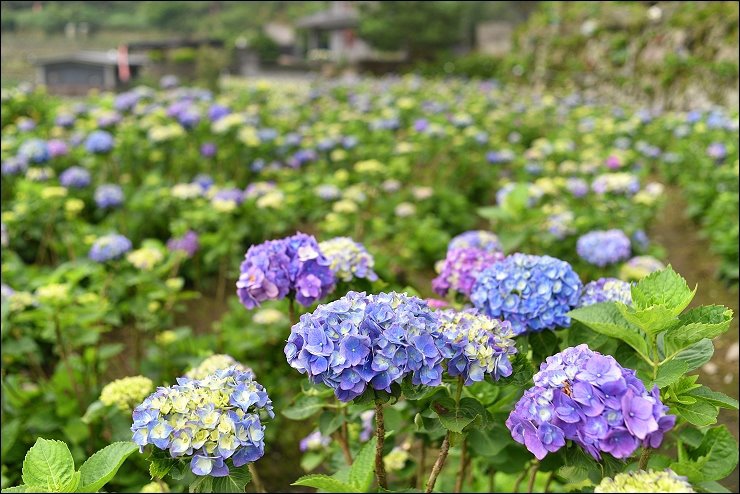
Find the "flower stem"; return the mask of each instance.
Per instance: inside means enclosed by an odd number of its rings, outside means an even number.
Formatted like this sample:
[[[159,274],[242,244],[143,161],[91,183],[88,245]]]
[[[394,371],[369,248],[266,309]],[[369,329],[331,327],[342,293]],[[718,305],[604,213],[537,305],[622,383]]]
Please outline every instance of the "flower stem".
[[[387,490],[387,485],[386,474],[383,459],[383,454],[385,433],[385,429],[383,411],[383,404],[376,400],[375,405],[376,434],[377,438],[375,461],[375,465],[376,477],[378,482],[378,486]]]
[[[420,441],[419,458],[418,465],[417,469],[416,488],[419,489],[423,488],[424,476],[426,465],[426,453],[427,451],[425,438],[421,436]]]
[[[530,477],[527,486],[527,492],[532,493],[536,478],[539,467],[539,463],[535,462],[532,468],[530,473]]]
[[[652,450],[652,449],[645,447],[644,447],[641,455],[639,461],[639,469],[642,470],[646,470],[647,466]]]
[[[465,475],[466,466],[467,462],[467,441],[463,437],[461,448],[460,464],[458,470],[454,492],[458,493],[462,491]]]
[[[494,492],[495,482],[495,477],[496,473],[495,469],[491,468],[489,471],[488,491],[489,493],[493,493]]]
[[[514,485],[513,492],[518,493],[521,483],[529,470],[529,467],[526,467],[517,478]]]
[[[427,494],[433,492],[436,481],[443,467],[449,451],[449,443],[450,433],[448,430],[441,445],[438,457],[432,469],[425,491]]]
[[[265,493],[266,491],[262,483],[259,475],[254,464],[255,463],[249,463],[248,468],[251,475],[254,486],[256,492],[261,493]]]
[[[550,472],[550,474],[549,474],[545,485],[544,490],[545,493],[549,492],[550,487],[554,479],[554,472]]]
[[[63,339],[58,315],[55,311],[54,316],[54,326],[56,338],[62,360],[68,374],[68,378],[76,399],[80,412],[84,412],[84,403],[82,395],[69,360],[69,355]]]
[[[349,435],[348,431],[347,422],[347,414],[346,407],[341,407],[341,412],[343,416],[342,424],[340,430],[337,435],[339,443],[346,461],[348,465],[352,465],[353,461],[351,453],[348,442]]]

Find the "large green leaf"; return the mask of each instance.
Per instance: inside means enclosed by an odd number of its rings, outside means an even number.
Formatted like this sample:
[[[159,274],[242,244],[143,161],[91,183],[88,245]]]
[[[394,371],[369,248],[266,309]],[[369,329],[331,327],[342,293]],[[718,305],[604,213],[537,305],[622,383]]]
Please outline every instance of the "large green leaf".
[[[705,338],[711,339],[723,333],[727,330],[732,319],[733,311],[723,306],[712,305],[694,308],[679,317],[681,325],[670,329],[666,334],[665,338],[667,352],[669,355],[677,352]]]
[[[671,360],[659,366],[656,378],[653,384],[662,389],[680,380],[687,371],[688,370],[688,366],[686,362],[682,360]]]
[[[718,414],[718,408],[708,402],[698,401],[692,404],[675,403],[671,406],[671,410],[695,426],[702,427],[716,423]]]
[[[688,394],[716,406],[733,410],[738,410],[738,400],[730,397],[720,392],[716,392],[704,386],[691,390]]]
[[[572,318],[584,324],[593,330],[604,335],[621,340],[628,344],[645,358],[647,358],[648,352],[647,342],[637,329],[624,318],[613,302],[605,302],[584,307],[572,310],[567,314]]]
[[[62,492],[66,487],[74,482],[75,467],[73,458],[66,443],[61,441],[39,438],[27,453],[22,466],[22,477],[24,484],[31,489],[35,488],[53,492]]]
[[[462,398],[457,408],[453,399],[449,398],[443,398],[432,403],[431,407],[438,416],[443,427],[448,430],[456,433],[460,433],[479,416],[481,416],[485,411],[480,403],[476,400],[472,398]]]
[[[19,419],[13,419],[4,424],[3,424],[1,433],[2,437],[1,446],[0,445],[2,459],[4,464],[4,457],[10,449],[15,443],[19,432],[21,423]]]
[[[670,310],[662,306],[655,306],[637,311],[621,303],[616,303],[616,306],[624,318],[629,322],[640,329],[647,334],[655,335],[672,327],[679,323],[679,321]]]
[[[20,485],[18,486],[6,488],[3,488],[1,492],[4,493],[20,493],[33,492],[36,490],[33,488],[29,488],[28,486],[24,485]]]
[[[714,352],[714,347],[711,340],[707,339],[702,339],[676,354],[675,358],[673,359],[685,361],[688,367],[687,372],[691,371],[702,366],[710,360]]]
[[[494,456],[501,452],[511,442],[501,438],[506,438],[505,431],[500,428],[496,427],[491,430],[481,430],[473,427],[468,434],[468,444],[473,451],[478,455],[483,456]]]
[[[695,482],[720,480],[729,475],[734,469],[738,462],[738,448],[735,439],[725,426],[719,426],[708,431],[699,447],[690,452],[690,460],[674,463],[670,466],[675,472],[688,477],[690,481]]]
[[[673,316],[678,316],[688,305],[694,297],[696,289],[690,290],[685,280],[669,265],[667,268],[652,273],[641,280],[631,288],[632,299],[636,310],[643,310],[655,306],[663,306],[671,311]]]
[[[302,420],[310,417],[322,409],[326,403],[324,399],[320,397],[314,396],[301,395],[296,401],[295,403],[282,411],[283,415],[292,420]]]
[[[80,492],[96,492],[115,476],[116,473],[127,457],[139,449],[135,443],[122,441],[110,444],[90,457],[85,462],[80,468],[81,479]]]
[[[291,485],[295,485],[311,487],[332,493],[345,493],[362,492],[357,490],[351,485],[340,481],[326,475],[315,474],[301,477]]]
[[[251,475],[247,467],[245,466],[241,468],[231,468],[229,475],[222,477],[214,477],[212,483],[213,492],[222,493],[243,493],[247,484],[251,481]]]
[[[374,468],[375,452],[378,437],[374,437],[363,446],[355,458],[349,473],[349,481],[358,492],[367,492],[372,484]]]

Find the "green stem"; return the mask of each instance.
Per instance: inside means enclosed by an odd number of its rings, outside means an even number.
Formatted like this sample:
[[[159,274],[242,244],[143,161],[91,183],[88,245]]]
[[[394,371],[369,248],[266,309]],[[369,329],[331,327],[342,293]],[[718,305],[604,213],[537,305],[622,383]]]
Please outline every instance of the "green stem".
[[[545,485],[544,490],[545,493],[549,492],[550,486],[554,479],[554,472],[550,472],[550,474],[549,474]]]
[[[254,464],[255,463],[249,463],[248,468],[252,478],[252,482],[257,493],[267,493],[262,483],[259,475]]]
[[[378,486],[387,491],[387,485],[386,474],[383,459],[383,454],[385,434],[385,429],[383,411],[383,405],[380,401],[376,400],[375,405],[376,434],[377,438],[375,461],[375,465],[376,477],[378,482]]]
[[[529,467],[528,467],[522,471],[515,481],[513,492],[518,493],[521,483],[529,470]]]
[[[464,385],[464,379],[462,375],[461,374],[458,378],[455,401],[459,408],[459,406],[461,396]]]
[[[466,466],[467,462],[467,443],[464,437],[462,441],[461,450],[460,463],[457,475],[454,492],[458,493],[462,491],[465,475]]]
[[[488,487],[488,491],[489,493],[493,493],[494,492],[495,482],[495,477],[496,473],[495,469],[491,468],[489,471]]]
[[[531,470],[530,476],[527,487],[527,492],[532,493],[537,474],[539,467],[539,463],[535,462],[532,469]]]
[[[652,449],[645,447],[643,450],[639,460],[639,469],[642,470],[646,470],[647,466],[652,450]]]
[[[437,478],[443,467],[449,451],[449,445],[450,433],[448,430],[441,445],[437,460],[436,460],[430,475],[425,491],[428,494],[433,491]]]

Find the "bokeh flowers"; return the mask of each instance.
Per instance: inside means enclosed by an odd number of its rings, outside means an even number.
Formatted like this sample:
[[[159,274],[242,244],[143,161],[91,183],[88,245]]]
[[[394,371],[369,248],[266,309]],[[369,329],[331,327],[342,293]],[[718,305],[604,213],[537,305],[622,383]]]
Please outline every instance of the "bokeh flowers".
[[[504,259],[504,255],[500,252],[473,247],[457,248],[448,250],[445,260],[441,263],[440,274],[432,280],[432,288],[439,296],[446,296],[449,290],[453,290],[466,296],[470,295],[474,284],[479,274],[494,263]]]
[[[100,263],[116,259],[122,256],[132,248],[132,244],[130,240],[124,236],[119,234],[109,234],[97,239],[90,250],[88,256],[92,260]]]
[[[615,278],[600,278],[600,279],[587,283],[583,289],[578,306],[586,306],[604,302],[620,302],[628,306],[632,306],[631,287],[629,283]]]
[[[348,237],[337,237],[326,241],[319,243],[320,252],[329,260],[331,269],[337,278],[343,281],[348,282],[355,278],[364,278],[370,281],[374,281],[378,279],[377,274],[373,271],[374,259],[367,251],[363,245]]]
[[[626,259],[630,256],[631,250],[631,243],[629,238],[623,231],[616,229],[602,231],[592,231],[582,236],[578,239],[576,249],[579,256],[587,262],[596,266],[603,267]]]

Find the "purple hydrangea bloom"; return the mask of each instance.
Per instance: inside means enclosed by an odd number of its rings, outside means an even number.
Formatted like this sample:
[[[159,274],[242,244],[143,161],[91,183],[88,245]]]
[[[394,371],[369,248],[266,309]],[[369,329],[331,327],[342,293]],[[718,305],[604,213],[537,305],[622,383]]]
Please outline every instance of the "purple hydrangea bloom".
[[[114,101],[114,106],[117,111],[128,111],[133,109],[141,98],[141,96],[138,92],[134,91],[127,91],[117,95]]]
[[[213,178],[206,174],[198,174],[193,178],[193,183],[199,185],[203,192],[207,192],[214,183]]]
[[[474,284],[479,274],[494,263],[504,259],[504,254],[496,251],[492,252],[473,247],[449,249],[442,265],[439,275],[432,280],[432,289],[441,296],[446,296],[449,290],[453,290],[466,296],[470,295]]]
[[[569,178],[566,182],[566,188],[573,196],[578,198],[583,197],[587,194],[589,190],[589,186],[587,182],[580,178]]]
[[[307,436],[299,441],[299,448],[301,452],[321,450],[325,448],[330,445],[332,440],[330,436],[325,436],[318,430],[316,430]]]
[[[722,143],[718,142],[713,142],[708,146],[707,151],[707,155],[715,161],[720,163],[724,160],[727,155],[727,150],[726,146]]]
[[[631,243],[629,238],[623,231],[616,229],[602,231],[592,231],[580,237],[577,242],[576,249],[579,256],[587,262],[596,266],[603,267],[629,258],[631,251]]]
[[[489,316],[510,321],[517,335],[530,331],[538,331],[570,326],[570,320],[566,313],[578,304],[583,284],[569,263],[549,256],[538,256],[516,253],[494,264],[479,275],[470,296],[474,306]]]
[[[59,180],[62,185],[69,188],[83,188],[88,186],[91,181],[91,177],[89,171],[79,166],[73,166],[60,173]]]
[[[210,142],[205,142],[207,143],[202,144],[200,148],[200,152],[201,156],[208,158],[215,156],[217,151],[217,147],[214,143]]]
[[[174,237],[169,239],[167,243],[167,248],[171,251],[182,251],[186,253],[187,257],[193,257],[199,248],[199,239],[196,232],[191,230],[187,232],[181,237]]]
[[[675,425],[676,416],[666,415],[668,408],[662,404],[657,386],[649,393],[633,370],[623,368],[613,357],[600,355],[584,344],[568,348],[542,362],[539,373],[534,375],[534,386],[525,392],[506,421],[513,438],[541,460],[550,452],[555,452],[565,445],[566,440],[572,440],[599,461],[602,453],[609,453],[616,458],[629,458],[639,446],[655,448],[660,446],[664,434]]]
[[[295,235],[282,239],[269,241],[250,247],[240,268],[241,273],[237,283],[237,293],[245,308],[252,309],[267,299],[281,300],[291,293],[300,304],[307,306],[324,297],[334,289],[335,278],[330,266],[330,261],[322,254],[314,237],[299,232]]]
[[[48,144],[47,142],[41,139],[34,138],[26,140],[22,143],[18,151],[18,154],[24,161],[36,164],[44,163],[49,160],[51,156]]]
[[[443,341],[437,315],[420,299],[392,292],[373,295],[351,291],[339,300],[320,306],[312,313],[302,315],[299,322],[293,326],[285,348],[285,354],[289,364],[302,373],[306,373],[314,384],[322,383],[331,388],[340,401],[347,402],[361,395],[368,387],[389,392],[392,383],[398,383],[409,374],[416,385],[439,386],[442,379]]]
[[[47,142],[50,157],[54,157],[63,156],[68,154],[69,150],[68,146],[65,141],[58,139],[52,139]]]
[[[509,163],[514,157],[512,152],[507,150],[501,151],[491,151],[487,152],[486,157],[487,162],[491,164],[500,164]]]
[[[631,286],[628,282],[614,278],[601,278],[588,283],[584,286],[579,303],[579,307],[587,306],[604,302],[619,302],[632,307]]]
[[[210,121],[215,122],[227,115],[231,113],[230,109],[225,106],[217,104],[213,104],[215,105],[210,106],[208,110],[208,117]]]
[[[75,116],[71,114],[63,113],[55,116],[55,125],[65,128],[73,127],[75,122]]]
[[[113,136],[109,132],[102,130],[96,130],[87,137],[84,144],[85,148],[89,153],[102,154],[109,152],[113,148],[114,142]]]
[[[94,194],[94,199],[98,207],[102,209],[111,209],[120,206],[124,201],[124,194],[120,186],[113,184],[104,184],[97,187]]]
[[[637,246],[640,250],[644,251],[647,250],[650,245],[650,241],[647,235],[644,230],[637,230],[632,234],[631,239],[632,243]]]
[[[254,380],[251,373],[234,366],[215,372],[203,379],[178,378],[176,385],[159,388],[133,410],[133,441],[143,450],[148,444],[168,452],[172,458],[189,458],[191,471],[198,476],[224,477],[229,474],[229,462],[235,469],[261,458],[264,453],[264,430],[263,419],[274,417],[272,403],[264,388]]]
[[[28,164],[27,159],[23,156],[17,156],[13,157],[9,157],[6,161],[5,159],[0,166],[0,171],[3,176],[9,176],[18,175],[25,172],[28,168]]]
[[[481,230],[471,230],[458,235],[452,239],[448,245],[448,251],[454,249],[471,247],[481,249],[490,252],[503,252],[502,246],[497,235],[492,232]]]
[[[88,256],[91,260],[101,263],[121,257],[132,248],[132,244],[130,240],[124,236],[119,234],[109,234],[97,239],[89,251]]]
[[[445,310],[438,312],[443,338],[446,343],[442,351],[444,357],[448,359],[447,370],[450,376],[463,376],[465,385],[470,385],[484,380],[486,373],[497,379],[510,376],[513,370],[509,356],[518,353],[513,339],[514,335],[511,325],[508,321],[500,321],[479,313],[474,308],[465,311]]]
[[[359,436],[359,440],[362,442],[367,442],[372,437],[374,429],[374,424],[375,410],[367,410],[359,414],[362,422],[362,429]]]

